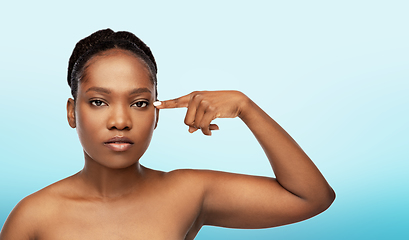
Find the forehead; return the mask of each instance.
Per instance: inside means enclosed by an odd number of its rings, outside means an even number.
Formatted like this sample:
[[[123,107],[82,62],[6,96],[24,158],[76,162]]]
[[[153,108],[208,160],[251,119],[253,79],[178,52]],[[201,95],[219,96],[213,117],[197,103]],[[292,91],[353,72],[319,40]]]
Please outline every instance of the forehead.
[[[154,90],[154,86],[150,78],[150,74],[146,64],[132,53],[126,50],[118,49],[111,49],[95,56],[88,61],[83,76],[83,81],[80,81],[80,88],[86,88],[94,86],[108,88],[120,92],[135,88],[145,87],[150,89],[153,94]]]

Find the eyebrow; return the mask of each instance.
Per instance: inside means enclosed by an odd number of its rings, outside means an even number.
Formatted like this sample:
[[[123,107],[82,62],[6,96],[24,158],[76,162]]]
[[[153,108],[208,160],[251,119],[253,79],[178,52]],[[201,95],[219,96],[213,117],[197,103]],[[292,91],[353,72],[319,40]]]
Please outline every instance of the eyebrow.
[[[110,94],[111,92],[110,90],[105,88],[99,87],[90,87],[86,92],[86,93],[90,91],[93,91],[101,93]]]
[[[134,90],[130,91],[129,95],[132,95],[141,93],[146,92],[151,93],[151,91],[147,88],[135,88],[137,89],[132,89]]]
[[[90,91],[93,91],[101,93],[110,94],[111,92],[110,90],[105,88],[99,87],[90,87],[90,88],[86,90],[86,93]],[[141,93],[146,92],[151,93],[151,91],[147,88],[136,88],[132,90],[131,90],[129,94],[130,95],[138,94]]]

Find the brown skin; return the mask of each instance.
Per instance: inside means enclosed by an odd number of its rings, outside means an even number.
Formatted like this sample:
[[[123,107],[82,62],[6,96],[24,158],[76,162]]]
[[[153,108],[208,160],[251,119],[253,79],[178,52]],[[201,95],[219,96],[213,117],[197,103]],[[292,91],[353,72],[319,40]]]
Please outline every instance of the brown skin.
[[[170,240],[193,239],[203,225],[211,225],[238,228],[267,228],[297,222],[311,217],[327,209],[335,198],[334,192],[314,164],[291,137],[272,119],[245,95],[237,91],[211,91],[195,92],[173,100],[163,101],[155,108],[152,104],[156,98],[154,88],[145,65],[131,54],[122,50],[108,50],[105,55],[94,57],[89,61],[85,79],[80,84],[76,101],[69,99],[67,105],[67,115],[70,126],[76,128],[84,150],[85,165],[82,171],[47,187],[25,198],[13,209],[0,234],[0,240],[22,239],[165,239]],[[185,122],[191,133],[199,129],[206,135],[211,135],[211,131],[219,128],[210,122],[216,118],[241,118],[253,133],[266,153],[277,178],[271,178],[201,170],[178,170],[167,173],[149,169],[139,164],[139,159],[147,149],[158,120],[159,109],[187,107]],[[106,147],[105,141],[115,136],[126,136],[135,143],[127,150],[119,153]],[[144,89],[138,93],[129,95],[134,89]]]

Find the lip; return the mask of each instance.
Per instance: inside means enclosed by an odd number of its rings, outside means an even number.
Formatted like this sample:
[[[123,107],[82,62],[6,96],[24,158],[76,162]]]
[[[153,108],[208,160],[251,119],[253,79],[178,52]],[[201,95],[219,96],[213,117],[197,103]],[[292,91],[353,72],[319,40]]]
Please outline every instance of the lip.
[[[134,143],[133,141],[126,137],[122,136],[114,136],[116,137],[111,138],[105,142],[104,143],[105,146],[114,151],[119,151],[117,152],[124,151],[125,151],[131,148]]]

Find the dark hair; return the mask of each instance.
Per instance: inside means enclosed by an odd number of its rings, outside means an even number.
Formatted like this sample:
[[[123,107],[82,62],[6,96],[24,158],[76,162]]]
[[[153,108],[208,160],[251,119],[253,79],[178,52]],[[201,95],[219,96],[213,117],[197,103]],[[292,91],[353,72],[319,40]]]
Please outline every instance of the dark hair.
[[[154,84],[156,97],[157,97],[157,81],[156,77],[157,71],[157,66],[153,55],[149,47],[141,40],[133,34],[129,32],[123,31],[114,32],[114,31],[108,28],[109,29],[100,30],[81,40],[77,43],[69,60],[67,80],[70,87],[73,98],[76,99],[79,81],[83,77],[86,63],[94,56],[107,50],[116,48],[130,51],[147,65],[152,83]]]

